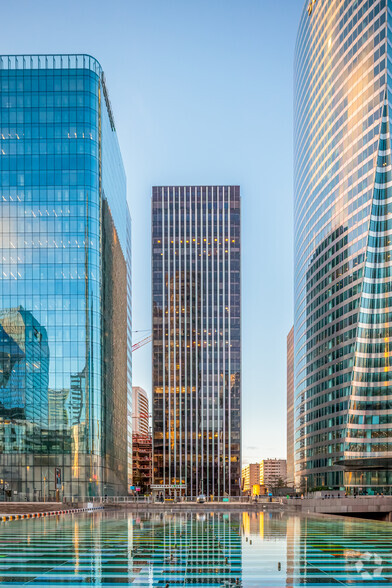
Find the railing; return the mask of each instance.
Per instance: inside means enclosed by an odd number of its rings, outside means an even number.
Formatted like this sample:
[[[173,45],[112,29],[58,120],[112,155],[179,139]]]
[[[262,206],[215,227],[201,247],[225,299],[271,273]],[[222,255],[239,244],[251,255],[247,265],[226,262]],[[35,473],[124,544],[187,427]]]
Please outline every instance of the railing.
[[[21,54],[17,55],[0,55],[0,70],[31,70],[36,69],[40,70],[44,69],[89,69],[101,77],[102,69],[98,61],[93,57],[87,54],[30,54],[26,55]]]
[[[277,503],[282,503],[282,497],[262,497],[255,500],[252,497],[251,501],[248,497],[233,497],[221,496],[219,497],[207,498],[204,504],[218,503],[223,504],[267,504],[272,502]],[[146,496],[128,496],[124,497],[113,497],[87,498],[82,501],[97,501],[103,503],[113,504],[136,503],[144,504],[160,503],[161,501],[159,497]],[[197,497],[185,496],[175,498],[165,498],[164,503],[182,504],[187,503],[197,503]]]
[[[378,499],[387,498],[391,500],[392,494],[356,495],[335,495],[315,496],[310,493],[299,496],[283,497],[285,502],[295,502],[303,500],[332,500],[341,501],[347,499],[364,500]]]
[[[0,491],[0,502],[36,502],[45,503],[43,502],[53,503],[57,502],[62,503],[80,503],[109,504],[151,504],[160,502],[159,497],[155,496],[136,495],[132,496],[71,496],[65,495],[56,500],[56,496],[51,494],[47,496],[29,496],[23,493],[14,494],[10,497],[2,495]],[[282,497],[273,497],[263,496],[256,499],[243,496],[239,497],[217,496],[206,498],[206,504],[216,503],[229,504],[265,504],[273,502],[282,503]],[[173,498],[166,497],[163,502],[176,504],[185,503],[196,503],[198,497],[184,496]]]

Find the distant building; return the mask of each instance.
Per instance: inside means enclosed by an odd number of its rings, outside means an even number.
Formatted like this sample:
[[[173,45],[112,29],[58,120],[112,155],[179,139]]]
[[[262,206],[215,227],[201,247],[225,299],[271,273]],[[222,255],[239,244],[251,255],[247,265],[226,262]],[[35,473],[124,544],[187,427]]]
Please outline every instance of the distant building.
[[[291,486],[294,485],[294,328],[293,326],[287,337],[287,484]]]
[[[281,480],[286,484],[287,474],[287,461],[282,459],[266,459],[261,461],[260,466],[260,485],[270,486],[274,486]]]
[[[132,430],[133,434],[149,434],[149,402],[147,394],[145,390],[141,387],[133,386],[132,389]]]
[[[132,389],[132,485],[141,489],[141,492],[147,491],[152,481],[152,438],[149,425],[149,401],[146,391],[140,387],[134,386]]]
[[[132,435],[132,485],[136,487],[140,487],[142,493],[148,490],[152,482],[152,434],[134,433]]]
[[[254,485],[258,485],[260,482],[260,463],[254,463],[246,465],[242,469],[242,488],[244,492],[251,492]]]

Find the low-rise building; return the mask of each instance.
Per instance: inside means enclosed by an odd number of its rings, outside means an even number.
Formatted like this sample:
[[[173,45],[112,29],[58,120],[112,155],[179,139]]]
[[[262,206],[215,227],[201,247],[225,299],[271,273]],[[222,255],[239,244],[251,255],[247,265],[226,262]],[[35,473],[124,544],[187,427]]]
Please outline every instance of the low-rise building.
[[[260,485],[264,485],[268,487],[276,487],[281,481],[286,485],[287,475],[287,461],[283,459],[266,459],[261,461],[260,466],[260,476],[259,481]]]
[[[134,386],[132,390],[132,409],[133,413],[132,424],[132,483],[133,487],[140,488],[140,492],[146,492],[149,488],[152,482],[152,437],[149,425],[149,403],[146,391],[140,387]]]
[[[132,483],[135,489],[140,489],[141,493],[148,491],[152,481],[152,438],[151,434],[133,433],[132,438],[132,466],[133,472]]]
[[[246,465],[242,469],[242,479],[243,491],[247,493],[251,492],[254,485],[258,485],[260,477],[260,463],[254,463]]]

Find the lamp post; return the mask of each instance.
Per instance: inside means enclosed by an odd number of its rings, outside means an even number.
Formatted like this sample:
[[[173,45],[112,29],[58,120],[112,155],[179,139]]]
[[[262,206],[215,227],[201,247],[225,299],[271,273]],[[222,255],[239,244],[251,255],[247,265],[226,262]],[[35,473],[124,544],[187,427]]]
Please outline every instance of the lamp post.
[[[44,485],[43,491],[44,495],[44,502],[46,502],[46,479],[45,475],[43,479]]]

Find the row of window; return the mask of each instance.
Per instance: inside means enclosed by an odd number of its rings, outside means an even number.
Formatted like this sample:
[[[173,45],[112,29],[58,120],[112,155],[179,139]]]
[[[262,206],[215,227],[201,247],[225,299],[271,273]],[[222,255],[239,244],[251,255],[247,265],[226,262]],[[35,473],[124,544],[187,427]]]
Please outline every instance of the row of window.
[[[329,339],[332,335],[350,326],[357,324],[357,315],[353,314],[344,318],[344,319],[339,322],[332,325],[324,331],[325,339]],[[312,395],[317,393],[320,391],[325,389],[324,387],[320,389],[317,386],[308,392]],[[297,387],[298,392],[302,392],[306,385],[306,379]],[[335,384],[329,379],[327,387],[333,387],[339,384]],[[301,378],[304,376],[301,374]]]
[[[347,430],[347,437],[350,438],[376,439],[385,438],[392,438],[392,429],[370,429],[366,430],[362,429],[351,429],[351,428]],[[377,423],[378,425],[378,420]]]
[[[392,443],[388,443],[349,443],[346,450],[350,452],[358,452],[362,453],[365,452],[374,454],[376,452],[387,452],[392,451]]]
[[[63,69],[59,70],[53,69],[31,69],[33,70],[26,69],[22,70],[0,70],[0,87],[2,92],[18,92],[31,91],[41,93],[55,91],[76,92],[90,91],[97,94],[98,77],[95,73],[91,72],[86,69]]]
[[[344,415],[337,416],[327,419],[320,419],[313,422],[314,423],[306,425],[306,434],[307,434],[325,429],[329,429],[335,427],[341,426],[347,424],[347,414],[342,414]],[[304,431],[301,426],[296,434],[296,438],[304,435]],[[300,419],[300,425],[304,424],[305,421]]]
[[[44,171],[38,172],[14,172],[2,171],[0,175],[0,191],[11,186],[19,186],[17,187],[46,185],[54,188],[58,186],[66,185],[71,186],[84,185],[89,190],[98,190],[98,174],[94,171],[58,171]]]
[[[343,343],[351,340],[356,338],[356,329],[351,329],[343,333],[331,338],[326,342],[314,349],[314,346],[321,340],[325,339],[316,337],[317,341],[313,340],[313,341],[309,343],[309,349],[313,349],[311,352],[306,354],[306,362],[308,363],[312,361],[321,355],[323,355],[332,349],[336,348]]]
[[[58,145],[59,149],[57,153],[53,149],[53,154],[24,156],[23,155],[4,157],[0,157],[0,171],[14,171],[21,172],[28,171],[61,170],[97,170],[98,164],[97,157],[93,153],[94,150],[90,149],[73,153],[61,153],[61,146]],[[4,150],[0,147],[0,151],[4,154]]]
[[[348,345],[335,349],[327,355],[310,364],[307,364],[307,373],[309,374],[316,370],[320,370],[324,365],[329,364],[347,355],[353,355],[355,347],[355,342],[353,341]],[[333,367],[330,364],[329,368]]]
[[[67,91],[60,90],[44,92],[30,91],[21,87],[19,91],[1,91],[0,112],[4,109],[31,109],[39,110],[41,112],[45,110],[64,108],[78,109],[82,112],[88,109],[97,112],[98,108],[97,91],[91,92],[88,90],[76,92],[71,90]]]

